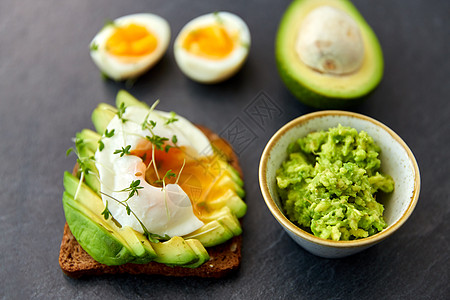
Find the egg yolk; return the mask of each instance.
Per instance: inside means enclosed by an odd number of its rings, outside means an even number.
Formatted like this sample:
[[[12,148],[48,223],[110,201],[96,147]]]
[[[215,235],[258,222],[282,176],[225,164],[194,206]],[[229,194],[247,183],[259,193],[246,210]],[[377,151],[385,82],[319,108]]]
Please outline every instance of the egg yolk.
[[[234,42],[232,38],[224,27],[220,25],[210,25],[212,26],[203,27],[192,31],[187,35],[182,44],[183,48],[192,54],[210,59],[222,59],[231,53],[234,47]]]
[[[147,182],[155,186],[162,185],[161,180],[169,171],[175,174],[175,176],[165,178],[164,184],[177,183],[189,197],[193,206],[194,214],[201,220],[203,213],[207,215],[210,211],[207,203],[222,195],[232,187],[228,184],[220,183],[221,179],[229,174],[219,164],[217,156],[197,158],[196,151],[184,146],[170,148],[167,152],[163,150],[151,150],[151,146],[144,143],[130,153],[133,155],[140,156],[148,167],[145,176]],[[152,162],[152,155],[154,152],[154,160],[158,176]]]
[[[132,24],[120,27],[116,27],[112,35],[108,39],[106,43],[106,47],[107,51],[113,55],[118,56],[141,56],[146,55],[152,53],[156,49],[157,45],[157,38],[146,28],[140,25]]]

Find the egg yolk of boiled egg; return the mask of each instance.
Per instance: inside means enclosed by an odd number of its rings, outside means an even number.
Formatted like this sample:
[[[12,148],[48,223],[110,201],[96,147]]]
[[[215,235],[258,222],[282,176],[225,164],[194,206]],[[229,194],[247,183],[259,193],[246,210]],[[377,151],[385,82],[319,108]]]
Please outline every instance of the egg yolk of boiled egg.
[[[248,27],[241,18],[233,14],[226,12],[218,12],[201,16],[192,20],[185,25],[180,32],[177,37],[174,44],[174,53],[176,61],[180,69],[185,75],[193,80],[203,83],[216,83],[227,79],[236,73],[241,67],[246,59],[249,51],[250,41],[250,35]]]
[[[122,27],[116,27],[114,33],[110,36],[106,42],[106,48],[109,53],[113,55],[120,56],[139,56],[146,55],[152,52],[156,49],[158,41],[154,34],[153,34],[143,26],[135,24],[129,24]]]
[[[223,26],[215,24],[213,25],[201,28],[191,31],[183,41],[183,48],[192,54],[210,59],[222,59],[230,54],[234,47],[236,37],[231,37]]]
[[[132,78],[136,78],[147,71],[161,59],[168,47],[170,39],[170,26],[166,20],[154,14],[143,13],[124,16],[117,19],[107,25],[95,36],[91,42],[91,58],[104,75],[115,80],[123,80]]]

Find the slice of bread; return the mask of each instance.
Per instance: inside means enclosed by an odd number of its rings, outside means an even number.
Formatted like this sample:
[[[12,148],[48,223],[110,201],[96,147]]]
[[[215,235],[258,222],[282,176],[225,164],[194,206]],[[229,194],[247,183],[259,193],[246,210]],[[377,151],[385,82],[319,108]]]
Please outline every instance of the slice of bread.
[[[172,276],[179,276],[212,277],[217,278],[225,276],[238,268],[241,260],[241,255],[242,237],[238,236],[231,239],[223,244],[207,248],[210,259],[198,268],[193,268],[173,267],[154,262],[146,264],[137,264],[129,263],[118,266],[108,266],[97,262],[87,253],[75,239],[66,223],[64,229],[59,258],[59,263],[62,270],[65,274],[71,277],[78,278],[84,276],[125,273],[132,274],[140,274]],[[232,148],[226,141],[210,130],[205,127],[196,125],[208,138],[214,146],[242,176],[242,171],[239,165],[238,159]]]

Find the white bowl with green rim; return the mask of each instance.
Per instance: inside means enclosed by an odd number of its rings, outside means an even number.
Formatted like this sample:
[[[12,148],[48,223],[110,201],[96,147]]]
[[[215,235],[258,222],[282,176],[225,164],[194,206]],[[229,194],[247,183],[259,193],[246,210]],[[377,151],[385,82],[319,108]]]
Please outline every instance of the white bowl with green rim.
[[[330,258],[338,258],[351,255],[373,246],[390,236],[404,224],[414,210],[418,200],[420,189],[420,173],[415,157],[404,141],[393,131],[381,122],[360,114],[343,111],[330,110],[312,113],[296,118],[285,125],[276,132],[266,145],[261,158],[259,168],[259,181],[262,194],[266,204],[272,214],[286,232],[302,247],[311,253],[321,257]],[[302,229],[289,220],[284,214],[276,186],[276,171],[287,158],[287,148],[289,144],[313,131],[327,130],[340,124],[367,132],[381,148],[380,158],[381,162],[381,172],[392,176],[395,182],[394,192],[385,195],[379,200],[385,207],[383,216],[388,226],[383,230],[369,237],[348,241],[337,241],[322,239]]]

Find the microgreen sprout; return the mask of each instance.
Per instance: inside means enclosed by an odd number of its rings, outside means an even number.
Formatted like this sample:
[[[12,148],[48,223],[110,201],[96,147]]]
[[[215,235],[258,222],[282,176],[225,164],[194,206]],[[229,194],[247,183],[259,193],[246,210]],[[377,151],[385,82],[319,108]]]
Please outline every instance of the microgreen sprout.
[[[162,240],[167,240],[171,238],[167,235],[163,236],[149,232],[149,231],[143,223],[135,213],[129,206],[128,203],[119,200],[112,196],[107,194],[100,191],[101,194],[115,201],[119,204],[125,207],[128,215],[133,215],[136,219],[140,225],[144,233],[144,235],[150,242],[155,243],[159,243],[161,239]],[[106,205],[104,210],[102,213],[106,221],[112,215],[108,207],[108,201],[106,201]]]
[[[138,196],[138,190],[144,188],[140,184],[140,180],[133,180],[130,185],[130,186],[117,192],[128,192],[128,197],[124,200],[121,201],[115,198],[110,195],[100,192],[102,194],[117,202],[119,204],[125,207],[127,215],[133,215],[136,219],[140,225],[144,232],[144,235],[148,238],[150,242],[157,243],[162,239],[166,239],[171,238],[167,236],[167,235],[163,237],[156,234],[150,233],[146,227],[131,208],[128,203],[128,200],[136,194]],[[111,213],[108,207],[108,201],[106,201],[106,205],[104,210],[101,214],[103,215],[106,220],[110,217]]]
[[[108,129],[106,129],[104,135],[104,137],[109,138],[111,138],[113,135],[114,137],[115,129],[110,130],[112,131],[108,131]],[[103,150],[105,146],[103,141],[101,140],[104,138],[102,138],[98,141],[99,145],[99,151],[102,151]]]
[[[106,28],[108,26],[116,26],[115,22],[114,21],[110,19],[106,19],[104,23],[103,29],[104,28]]]
[[[77,199],[79,191],[80,191],[81,185],[84,180],[85,175],[90,174],[95,174],[95,176],[99,175],[92,171],[92,168],[90,167],[90,163],[96,160],[94,156],[84,157],[80,155],[80,150],[81,148],[84,144],[84,140],[79,138],[77,138],[73,141],[75,141],[75,149],[71,147],[66,152],[67,156],[74,152],[77,156],[78,172],[80,172],[80,179],[76,191],[74,195],[74,199]]]
[[[124,157],[122,156],[131,154],[130,151],[131,145],[127,145],[126,147],[122,147],[122,149],[117,149],[112,153],[115,154],[120,154],[120,157]]]
[[[91,43],[90,47],[90,51],[97,51],[98,49],[98,43],[97,45],[94,41],[93,43]]]
[[[161,137],[157,135],[153,135],[151,136],[146,136],[146,139],[152,143],[158,150],[162,150],[163,148],[164,143],[169,140],[169,139],[165,137]],[[167,148],[167,150],[166,153],[168,150]]]
[[[170,116],[165,123],[165,125],[168,125],[177,121],[178,121],[178,118],[176,118],[176,113],[172,111],[170,112]]]
[[[162,179],[159,179],[154,182],[155,186],[157,184],[163,184],[161,185],[165,186],[165,181],[166,179],[170,179],[176,176],[176,174],[172,172],[171,168],[170,170],[167,171],[165,175],[164,175]]]
[[[219,11],[214,11],[214,13],[213,14],[216,19],[216,22],[221,25],[223,24],[223,18],[219,15]]]
[[[138,190],[143,188],[143,187],[138,185],[140,185],[140,181],[139,179],[131,182],[130,186],[126,188],[119,191],[120,192],[129,192],[129,194],[126,200],[122,201],[124,202],[128,201],[130,198],[134,196],[134,194],[138,195]]]
[[[117,114],[119,118],[122,122],[123,124],[124,122],[129,121],[122,116],[124,115],[126,108],[125,103],[122,102],[118,108]]]

